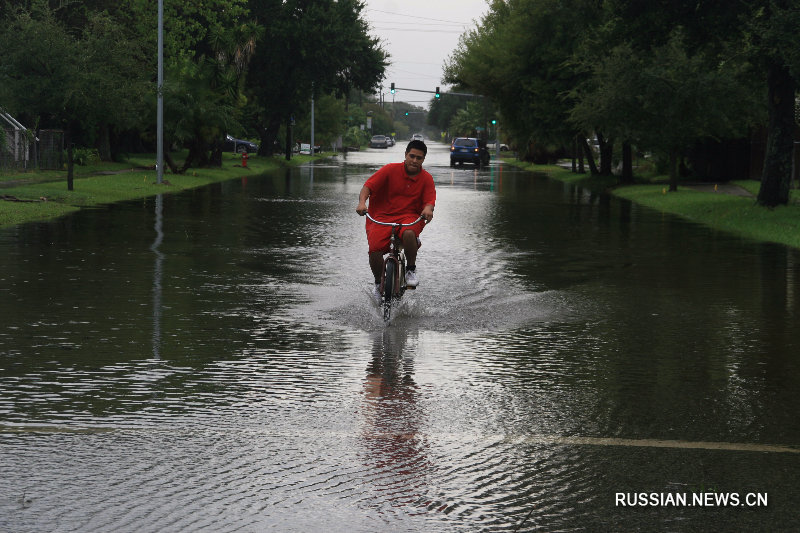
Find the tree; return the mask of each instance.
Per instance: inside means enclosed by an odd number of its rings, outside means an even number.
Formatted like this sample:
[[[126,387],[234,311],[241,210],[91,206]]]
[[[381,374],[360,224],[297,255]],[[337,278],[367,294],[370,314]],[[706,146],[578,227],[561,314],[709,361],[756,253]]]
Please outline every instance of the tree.
[[[642,96],[642,109],[645,126],[639,135],[645,145],[669,155],[670,164],[670,191],[677,190],[679,157],[697,140],[712,137],[716,138],[744,134],[749,123],[747,111],[741,112],[741,105],[748,102],[747,86],[739,82],[739,66],[735,61],[721,62],[699,51],[693,54],[688,51],[681,31],[676,30],[665,45],[655,49],[643,68],[640,88]]]
[[[793,130],[796,126],[794,119],[794,106],[800,72],[800,55],[796,43],[797,30],[800,25],[800,6],[788,0],[749,1],[751,11],[747,19],[745,36],[752,57],[765,74],[768,91],[768,126],[767,145],[760,189],[757,197],[759,204],[771,207],[788,203],[791,177],[793,150]]]
[[[458,136],[465,136],[474,137],[478,136],[478,128],[482,126],[485,120],[483,107],[480,102],[473,101],[469,101],[465,107],[457,111],[451,120],[447,128],[453,137]]]
[[[427,123],[436,127],[441,131],[447,131],[454,117],[460,110],[465,109],[469,100],[463,97],[445,95],[443,98],[433,99],[427,117]],[[457,87],[453,89],[456,92],[466,92],[463,88]]]
[[[312,96],[312,88],[316,96],[334,91],[340,95],[347,95],[351,87],[370,91],[375,88],[383,77],[387,57],[376,40],[368,35],[368,27],[360,15],[364,5],[358,0],[285,0],[251,0],[250,7],[252,13],[265,30],[264,38],[267,44],[259,47],[253,58],[248,79],[248,91],[256,105],[252,107],[248,120],[261,139],[259,155],[271,155],[281,123],[291,124],[293,115],[306,106]]]
[[[747,63],[735,60],[721,60],[716,53],[709,53],[696,46],[692,53],[682,29],[676,29],[664,44],[650,48],[647,52],[637,50],[629,43],[623,43],[613,48],[601,59],[587,64],[588,75],[585,82],[573,90],[575,102],[569,117],[580,128],[601,131],[621,140],[624,146],[634,144],[643,149],[659,152],[670,159],[670,190],[677,190],[678,163],[683,153],[698,140],[743,135],[755,119],[758,106],[755,100],[757,92],[749,85]],[[629,152],[623,159],[623,174],[629,182],[633,177]]]
[[[66,27],[46,4],[37,2],[32,5],[31,10],[17,9],[8,15],[0,31],[0,47],[5,51],[0,57],[0,98],[10,110],[30,124],[64,129],[68,153],[68,188],[72,190],[72,145],[81,139],[97,139],[104,126],[128,127],[136,121],[135,108],[144,92],[144,81],[141,75],[141,52],[136,43],[129,41],[124,30],[107,15],[92,12],[85,28],[74,32]],[[102,154],[109,158],[110,149]]]
[[[83,100],[79,105],[83,109],[81,119],[82,139],[86,145],[95,145],[102,160],[108,161],[119,157],[119,150],[111,141],[112,134],[139,127],[142,107],[145,97],[152,88],[145,69],[148,64],[147,54],[141,45],[141,41],[135,39],[120,24],[105,13],[91,13],[79,45],[86,59],[85,70],[81,75],[86,89]]]
[[[331,146],[337,138],[345,133],[347,124],[347,117],[343,100],[330,95],[323,95],[315,99],[315,143],[324,146]],[[296,138],[305,142],[310,141],[310,103],[308,108],[304,109],[296,117]]]
[[[510,0],[506,2],[495,0],[478,28],[462,35],[459,49],[451,56],[445,69],[445,81],[469,87],[476,92],[490,97],[495,102],[504,118],[504,128],[527,155],[533,142],[541,146],[565,146],[570,144],[576,132],[567,117],[571,106],[569,90],[576,85],[580,73],[569,61],[588,25],[597,21],[597,3],[586,0]]]

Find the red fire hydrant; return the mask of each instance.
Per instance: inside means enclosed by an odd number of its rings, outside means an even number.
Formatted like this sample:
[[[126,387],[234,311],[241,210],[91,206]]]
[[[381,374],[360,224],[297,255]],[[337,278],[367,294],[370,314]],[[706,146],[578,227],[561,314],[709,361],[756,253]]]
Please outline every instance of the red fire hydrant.
[[[245,152],[242,152],[242,168],[247,167],[248,154],[245,150]]]

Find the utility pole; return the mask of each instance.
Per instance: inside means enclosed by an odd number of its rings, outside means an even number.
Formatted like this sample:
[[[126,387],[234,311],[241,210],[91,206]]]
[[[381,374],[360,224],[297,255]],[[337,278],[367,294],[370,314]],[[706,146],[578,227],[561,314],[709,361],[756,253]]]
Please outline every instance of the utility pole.
[[[163,148],[164,144],[163,133],[163,0],[158,0],[158,34],[157,45],[158,49],[157,74],[157,173],[157,183],[161,185],[163,178],[163,173],[164,155]]]
[[[499,121],[495,121],[496,123],[495,133],[496,141],[496,158],[499,162],[501,150],[500,139],[499,131],[500,131]]]
[[[314,83],[312,82],[311,107],[311,135],[310,148],[310,152],[313,158],[314,153],[315,139],[315,131],[314,100]]]

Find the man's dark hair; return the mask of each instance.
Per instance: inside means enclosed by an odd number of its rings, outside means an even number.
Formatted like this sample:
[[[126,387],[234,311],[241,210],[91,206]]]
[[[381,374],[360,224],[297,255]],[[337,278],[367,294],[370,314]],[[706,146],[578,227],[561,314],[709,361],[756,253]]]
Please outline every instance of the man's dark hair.
[[[407,154],[413,149],[417,149],[423,152],[423,154],[427,155],[427,147],[423,141],[416,139],[409,142],[406,149],[405,153]]]

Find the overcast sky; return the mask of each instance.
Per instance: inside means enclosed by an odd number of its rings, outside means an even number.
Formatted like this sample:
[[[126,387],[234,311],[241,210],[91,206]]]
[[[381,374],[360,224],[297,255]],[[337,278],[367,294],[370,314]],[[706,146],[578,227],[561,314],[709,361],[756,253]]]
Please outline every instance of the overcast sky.
[[[445,61],[458,46],[460,34],[474,26],[488,10],[487,0],[366,0],[366,6],[362,14],[371,26],[371,33],[382,40],[384,48],[391,56],[383,93],[389,93],[390,82],[395,82],[397,89],[395,100],[409,102],[426,108],[432,94],[403,91],[399,88],[427,90],[433,91],[439,85],[444,92],[445,86],[441,81]],[[392,97],[388,94],[385,98],[390,102]]]

